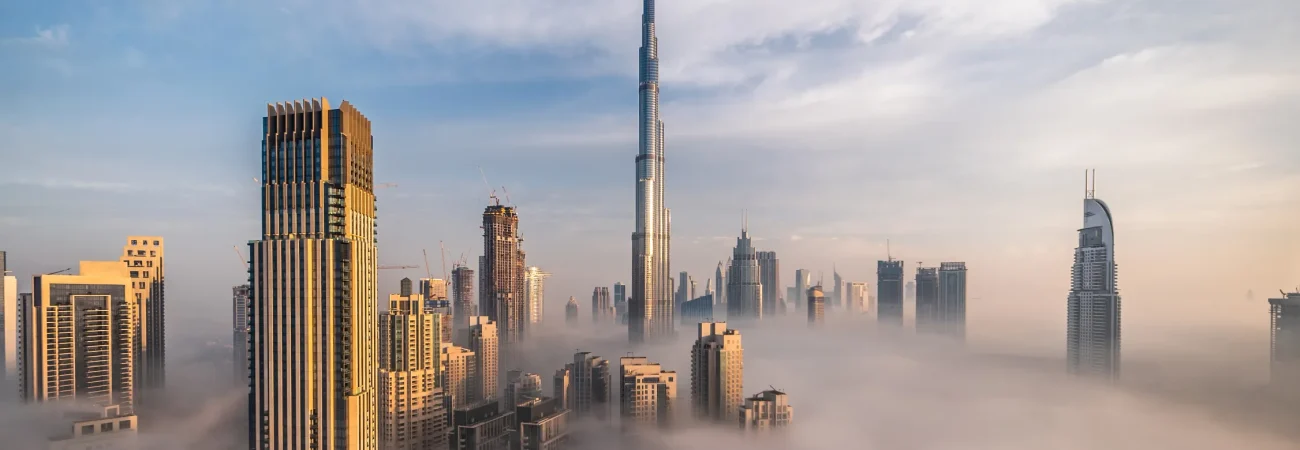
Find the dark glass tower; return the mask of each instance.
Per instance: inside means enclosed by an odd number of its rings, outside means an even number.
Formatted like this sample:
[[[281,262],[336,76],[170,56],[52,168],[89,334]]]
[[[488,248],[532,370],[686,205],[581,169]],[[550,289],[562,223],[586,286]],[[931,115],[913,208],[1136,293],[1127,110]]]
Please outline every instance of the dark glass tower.
[[[903,325],[903,286],[904,266],[903,261],[889,259],[885,261],[878,261],[878,303],[877,316],[878,322],[899,325]]]
[[[642,32],[642,45],[639,56],[639,147],[636,159],[636,228],[632,237],[632,291],[629,298],[629,340],[634,343],[657,340],[672,336],[674,332],[674,304],[670,285],[670,216],[664,200],[664,126],[659,113],[659,61],[655,31],[655,0],[644,0]]]

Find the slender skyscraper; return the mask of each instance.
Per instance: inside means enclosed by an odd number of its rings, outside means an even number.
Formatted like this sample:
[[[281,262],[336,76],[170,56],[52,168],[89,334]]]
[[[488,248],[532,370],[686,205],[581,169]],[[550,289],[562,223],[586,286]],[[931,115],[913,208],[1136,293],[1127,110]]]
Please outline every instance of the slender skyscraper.
[[[628,308],[626,286],[621,283],[616,282],[613,287],[613,301],[615,310],[620,324],[626,324]]]
[[[902,326],[903,322],[903,285],[904,265],[903,261],[891,259],[884,261],[878,261],[878,280],[877,285],[878,295],[877,316],[878,322]]]
[[[457,261],[451,273],[452,289],[453,316],[456,329],[467,329],[470,316],[476,315],[476,311],[473,298],[474,286],[474,270]]]
[[[571,296],[566,305],[566,325],[575,325],[577,322],[579,314],[579,306],[575,297]]]
[[[148,404],[150,394],[165,386],[165,343],[164,250],[163,238],[155,236],[129,236],[120,259],[129,269],[139,295],[136,300],[139,320],[135,343],[137,347],[135,382],[137,386],[136,397],[137,404]]]
[[[1110,380],[1119,379],[1121,357],[1121,302],[1116,283],[1116,262],[1114,252],[1114,231],[1110,210],[1104,202],[1094,197],[1094,178],[1090,178],[1085,191],[1083,228],[1079,230],[1079,244],[1076,250],[1072,272],[1072,284],[1068,299],[1067,348],[1067,364],[1070,373],[1096,376]]]
[[[938,304],[939,300],[939,284],[937,267],[918,267],[915,278],[915,327],[918,332],[927,333],[937,333],[940,329]]]
[[[802,310],[804,306],[804,298],[807,294],[808,290],[811,286],[810,273],[807,269],[797,269],[795,275],[795,290],[796,296],[787,301],[793,304],[791,309]]]
[[[610,299],[609,287],[600,286],[593,289],[591,309],[592,307],[592,318],[594,323],[606,323],[615,321],[615,311]]]
[[[262,239],[249,243],[251,299],[250,316],[250,449],[277,450],[321,448],[340,449],[373,449],[379,445],[377,401],[378,351],[378,298],[376,248],[376,215],[373,179],[373,153],[370,121],[346,101],[333,110],[325,98],[268,105],[263,125],[262,166]]]
[[[744,374],[743,351],[740,332],[734,329],[728,329],[725,322],[700,322],[698,326],[698,336],[692,349],[691,384],[691,393],[694,416],[700,419],[734,423],[742,403]]]
[[[1282,297],[1269,299],[1270,309],[1270,363],[1271,380],[1274,385],[1285,391],[1300,391],[1300,292],[1284,293]]]
[[[528,308],[525,290],[524,256],[518,231],[519,218],[514,207],[495,204],[487,207],[483,214],[484,257],[481,258],[480,291],[479,307],[482,315],[494,321],[499,329],[501,350],[508,354],[513,345],[524,338],[528,324]]]
[[[807,312],[808,322],[811,327],[818,327],[824,325],[825,317],[825,298],[822,288],[819,284],[808,289],[807,294]]]
[[[5,394],[0,394],[0,399],[7,398],[9,393],[15,392],[11,387],[17,386],[18,370],[18,303],[17,280],[7,269],[6,253],[0,250],[0,382],[0,386],[10,391]]]
[[[494,399],[498,397],[499,383],[499,345],[497,324],[486,316],[470,317],[469,340],[469,348],[475,355],[475,368],[474,372],[476,379],[471,381],[471,397],[475,402]]]
[[[849,282],[847,285],[848,294],[847,303],[848,309],[855,314],[865,314],[874,312],[874,306],[868,303],[869,296],[867,283],[857,282]]]
[[[843,280],[836,269],[833,268],[833,281],[834,285],[832,288],[832,305],[834,308],[838,308],[842,307],[844,301],[842,288],[843,286]]]
[[[681,304],[693,299],[693,295],[690,293],[691,287],[691,279],[687,271],[682,271],[679,275],[679,280],[676,286],[676,291],[674,296],[675,308],[675,314],[679,314],[681,310]]]
[[[232,322],[233,374],[234,378],[239,385],[247,385],[249,374],[248,350],[249,328],[249,321],[248,312],[250,296],[250,286],[245,284],[232,287]]]
[[[731,321],[762,319],[764,310],[763,286],[760,281],[760,268],[756,253],[745,225],[733,251],[732,263],[727,276],[728,285],[726,289],[729,300],[727,304],[727,318]]]
[[[632,237],[632,292],[629,299],[629,341],[636,343],[669,337],[674,333],[673,300],[668,284],[670,279],[670,216],[664,200],[665,183],[664,172],[664,126],[659,113],[659,60],[657,40],[655,32],[655,0],[643,0],[642,43],[639,58],[639,147],[636,159],[636,228]]]
[[[525,274],[525,294],[527,301],[527,321],[529,325],[538,324],[542,321],[544,310],[544,291],[545,279],[549,278],[551,274],[542,270],[539,267],[533,266],[526,269]]]
[[[939,283],[938,300],[938,318],[943,327],[942,332],[960,340],[965,340],[966,310],[966,267],[964,262],[942,262],[939,268],[938,277]]]
[[[729,270],[730,264],[724,265],[720,260],[715,273],[715,288],[714,299],[716,304],[723,305],[727,304],[725,295],[726,287],[724,271]]]
[[[780,280],[780,265],[775,251],[760,251],[756,253],[760,272],[760,283],[762,284],[763,314],[769,317],[774,317],[780,313],[780,306],[782,295],[782,288]]]

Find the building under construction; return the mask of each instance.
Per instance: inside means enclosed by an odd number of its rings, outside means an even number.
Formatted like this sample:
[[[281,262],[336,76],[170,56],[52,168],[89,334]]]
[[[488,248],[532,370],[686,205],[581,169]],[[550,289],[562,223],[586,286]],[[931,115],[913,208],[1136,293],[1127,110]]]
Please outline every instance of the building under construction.
[[[486,207],[483,216],[484,255],[480,259],[480,290],[479,305],[480,313],[497,323],[501,348],[506,351],[524,338],[527,325],[527,308],[524,281],[524,263],[525,257],[518,232],[518,218],[515,208],[497,203]]]

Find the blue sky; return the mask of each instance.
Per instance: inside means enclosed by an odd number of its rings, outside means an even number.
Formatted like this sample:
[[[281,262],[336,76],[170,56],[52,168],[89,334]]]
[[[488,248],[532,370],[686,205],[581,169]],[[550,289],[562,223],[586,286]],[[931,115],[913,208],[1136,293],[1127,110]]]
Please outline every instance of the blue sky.
[[[849,280],[871,280],[888,238],[896,256],[912,261],[966,260],[972,267],[972,296],[988,300],[974,318],[1015,309],[1060,318],[1086,167],[1099,169],[1099,194],[1115,209],[1126,313],[1158,319],[1164,304],[1193,302],[1189,318],[1219,313],[1218,302],[1300,283],[1296,221],[1300,216],[1300,134],[1292,123],[1300,109],[1300,4],[1287,0],[980,0],[718,0],[661,0],[659,11],[668,165],[668,204],[673,211],[674,267],[704,278],[730,252],[745,208],[760,247],[779,251],[787,279],[798,267],[829,273],[833,262]],[[431,249],[436,273],[438,240],[446,241],[450,258],[477,257],[479,213],[487,198],[478,167],[520,207],[528,261],[552,272],[547,314],[559,314],[566,297],[629,278],[639,3],[634,0],[323,0],[218,0],[52,1],[0,5],[0,168],[0,242],[27,285],[33,272],[71,267],[79,259],[114,258],[127,234],[160,234],[168,238],[169,293],[179,314],[222,311],[242,269],[229,247],[257,238],[258,125],[266,103],[321,96],[352,102],[374,122],[377,180],[400,185],[380,192],[381,264],[421,264],[420,248]],[[1228,314],[1252,322],[1264,313],[1259,305],[1235,305]],[[423,271],[382,274],[386,287]]]

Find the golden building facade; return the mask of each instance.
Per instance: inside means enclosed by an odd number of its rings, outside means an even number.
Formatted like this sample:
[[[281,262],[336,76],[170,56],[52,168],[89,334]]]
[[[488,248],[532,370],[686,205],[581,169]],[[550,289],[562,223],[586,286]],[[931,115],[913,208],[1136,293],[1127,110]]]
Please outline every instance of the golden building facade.
[[[699,419],[721,421],[734,421],[742,403],[744,374],[743,351],[741,336],[738,330],[727,328],[726,322],[703,322],[698,324],[697,339],[692,347],[691,392],[694,415]]]
[[[380,362],[379,389],[380,395],[379,420],[380,450],[420,450],[445,449],[448,444],[448,411],[443,392],[439,385],[442,314],[425,311],[425,299],[423,295],[390,295],[387,311],[380,316]]]
[[[663,370],[660,364],[651,362],[645,357],[620,357],[621,401],[620,409],[623,428],[628,429],[640,426],[667,426],[671,423],[677,394],[676,372]]]
[[[475,355],[475,376],[472,380],[471,387],[471,402],[478,402],[497,398],[499,387],[499,352],[497,323],[485,316],[470,317],[469,339],[470,349]]]
[[[136,290],[134,298],[139,319],[136,334],[136,380],[137,403],[148,403],[149,392],[165,386],[165,333],[165,319],[164,239],[160,236],[129,236],[120,260],[127,266]]]

